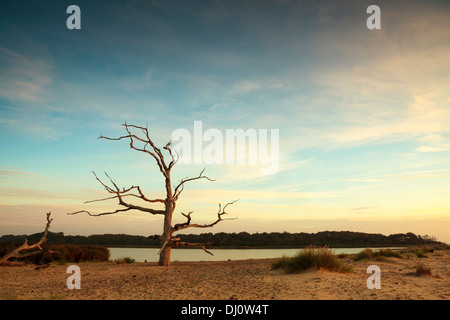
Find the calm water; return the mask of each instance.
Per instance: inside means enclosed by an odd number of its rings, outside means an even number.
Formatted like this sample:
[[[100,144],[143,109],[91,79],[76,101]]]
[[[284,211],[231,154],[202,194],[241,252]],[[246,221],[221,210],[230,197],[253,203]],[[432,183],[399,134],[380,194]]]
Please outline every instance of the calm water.
[[[215,255],[212,256],[200,249],[188,249],[172,248],[171,255],[171,261],[222,261],[230,259],[233,260],[254,259],[271,258],[278,258],[283,255],[292,256],[296,254],[300,249],[224,249],[209,249],[209,251]],[[129,257],[133,259],[137,262],[143,262],[147,259],[147,262],[157,262],[159,248],[109,248],[111,254],[110,259],[113,260],[118,258]],[[345,253],[350,254],[357,253],[366,248],[332,248],[335,254]],[[378,248],[373,248],[371,249],[375,250]],[[394,250],[398,248],[390,248]]]

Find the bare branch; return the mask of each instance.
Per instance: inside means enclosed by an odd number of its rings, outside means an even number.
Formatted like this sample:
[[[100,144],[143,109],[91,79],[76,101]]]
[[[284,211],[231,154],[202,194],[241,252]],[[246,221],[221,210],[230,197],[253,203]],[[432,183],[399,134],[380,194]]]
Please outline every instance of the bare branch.
[[[165,163],[163,154],[161,152],[154,144],[152,140],[150,139],[149,135],[148,128],[146,128],[134,125],[130,125],[126,123],[123,124],[128,134],[129,135],[122,136],[118,138],[111,138],[101,135],[98,139],[104,139],[116,141],[124,139],[130,139],[130,148],[142,152],[149,154],[155,159],[160,170],[166,178],[168,177],[167,172],[168,169]],[[145,139],[142,138],[134,134],[132,134],[129,128],[134,128],[142,130],[145,135]],[[144,143],[144,148],[140,148],[134,145],[135,140],[137,140]],[[147,143],[152,147],[153,151],[146,149]]]
[[[105,198],[101,199],[91,200],[84,202],[87,203],[109,200],[111,199],[118,198],[120,193],[121,198],[122,197],[129,196],[133,196],[141,199],[145,201],[153,203],[157,202],[164,203],[164,199],[150,199],[145,196],[142,191],[140,187],[141,186],[131,186],[131,187],[127,189],[123,188],[122,190],[119,189],[115,183],[109,176],[105,171],[105,174],[109,179],[116,189],[114,190],[110,187],[101,181],[94,172],[92,172],[96,178],[105,188],[109,193],[116,194],[115,196]],[[127,192],[129,192],[134,189],[138,190],[139,195],[131,194],[127,194]]]
[[[169,164],[168,170],[169,170],[178,162],[179,158],[178,152],[175,150],[176,155],[176,159],[172,151],[171,147],[172,145],[172,140],[170,140],[163,149],[167,150],[169,153],[172,159],[172,160]]]
[[[108,186],[101,181],[98,177],[94,171],[91,172],[94,174],[94,175],[97,181],[98,181],[104,186],[105,190],[106,190],[111,193],[114,193],[114,191]]]
[[[141,199],[145,201],[154,203],[157,202],[164,203],[164,199],[148,199],[143,193],[139,186],[133,186],[127,189],[124,188],[121,190],[109,175],[105,171],[105,174],[110,181],[114,188],[111,187],[106,184],[93,172],[95,177],[104,187],[109,193],[114,194],[114,196],[99,199],[91,200],[84,203],[88,203],[109,200],[114,199],[118,199],[119,204],[127,208],[123,209],[118,209],[112,212],[105,212],[97,214],[93,214],[86,210],[82,210],[67,214],[72,215],[80,213],[86,213],[91,216],[97,216],[108,215],[127,211],[133,209],[154,214],[165,214],[165,210],[158,210],[144,207],[128,203],[123,200],[124,197],[135,197]],[[134,194],[129,192],[135,189],[138,191],[139,195]]]
[[[157,210],[150,208],[143,207],[131,204],[129,204],[125,202],[119,196],[119,204],[124,206],[128,208],[150,213],[155,215],[158,214],[164,215],[167,212],[164,210]]]
[[[40,240],[36,243],[32,245],[29,245],[27,239],[25,239],[24,243],[20,246],[15,249],[11,252],[7,254],[0,258],[0,263],[7,263],[7,260],[14,257],[19,258],[29,256],[33,254],[36,254],[37,252],[22,254],[20,254],[20,251],[27,250],[35,248],[42,250],[41,244],[42,245],[47,239],[48,231],[50,227],[50,225],[53,220],[54,219],[50,219],[51,212],[49,212],[45,215],[47,215],[47,222],[45,230],[43,235]]]
[[[226,220],[234,220],[238,218],[224,218],[222,217],[226,214],[225,210],[227,206],[233,204],[239,200],[235,200],[226,204],[222,209],[221,204],[219,204],[219,210],[217,214],[217,220],[209,224],[190,224],[191,218],[190,216],[192,212],[189,212],[187,215],[183,213],[181,214],[187,218],[187,220],[185,223],[177,224],[173,227],[173,232],[192,227],[203,228],[207,228],[212,227],[221,221]]]
[[[172,238],[164,243],[158,253],[158,256],[167,244],[168,247],[180,246],[179,247],[193,246],[198,247],[202,247],[203,250],[207,253],[211,255],[213,255],[212,253],[205,248],[205,246],[214,244],[212,243],[214,242],[202,243],[196,243],[182,242],[181,243],[180,238]]]
[[[177,199],[183,190],[184,186],[183,187],[184,183],[195,180],[202,179],[206,179],[210,181],[215,181],[215,180],[203,175],[203,173],[205,170],[205,168],[204,168],[197,177],[189,178],[185,178],[181,180],[179,184],[175,187],[174,192],[174,198]]]
[[[146,128],[134,125],[128,125],[125,123],[124,125],[128,133],[131,134],[131,133],[128,128],[129,127],[138,128],[136,129],[141,129],[146,136],[146,140],[139,138],[137,139],[139,140],[146,143],[146,144],[150,144],[155,153],[157,154],[159,159],[152,154],[154,153],[149,152],[157,161],[159,166],[162,173],[167,177],[167,167],[164,160],[164,157],[161,152],[159,148],[157,148],[151,139],[149,135],[148,129],[146,126]],[[144,151],[146,150],[144,146]],[[161,169],[163,168],[164,170]]]
[[[118,209],[113,212],[106,212],[97,214],[93,214],[88,211],[84,210],[81,210],[76,212],[70,213],[66,213],[69,215],[75,215],[81,213],[86,213],[90,216],[98,216],[114,214],[119,212],[123,212],[131,210],[131,208],[127,208],[125,209]]]
[[[214,244],[212,242],[206,243],[192,243],[177,241],[176,241],[171,245],[174,246],[180,246],[184,247],[189,246],[201,247],[205,252],[211,255],[213,255],[212,253],[205,248],[205,246]]]
[[[182,184],[179,190],[177,190],[178,186],[175,190],[174,196],[174,200],[178,200],[179,196],[184,189],[184,185]]]
[[[130,189],[130,190],[134,188],[136,188],[138,191],[140,195],[139,197],[144,200],[148,202],[154,202],[152,203],[157,202],[163,203],[166,201],[162,199],[149,199],[146,197],[145,196],[141,190],[139,186],[132,186]]]

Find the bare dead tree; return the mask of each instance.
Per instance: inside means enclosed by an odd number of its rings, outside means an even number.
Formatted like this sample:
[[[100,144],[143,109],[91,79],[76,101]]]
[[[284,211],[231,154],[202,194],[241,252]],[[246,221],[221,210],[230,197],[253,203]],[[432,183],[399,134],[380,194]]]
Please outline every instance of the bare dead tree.
[[[98,216],[107,215],[136,210],[154,215],[161,215],[164,217],[163,228],[163,232],[160,237],[161,245],[160,254],[158,265],[166,266],[170,265],[170,260],[171,248],[177,246],[201,246],[206,253],[213,254],[204,247],[212,243],[191,243],[183,242],[178,238],[173,237],[174,233],[180,230],[193,227],[200,228],[205,228],[212,227],[221,221],[235,219],[233,218],[224,218],[226,207],[239,200],[232,201],[223,206],[219,205],[219,209],[216,220],[209,224],[191,224],[191,211],[187,214],[181,213],[187,220],[183,223],[176,224],[172,227],[172,218],[176,207],[176,203],[184,189],[185,184],[192,181],[203,179],[210,181],[215,181],[203,174],[205,169],[202,170],[198,176],[189,178],[182,179],[176,186],[172,185],[171,174],[172,169],[179,159],[178,155],[171,148],[171,142],[167,143],[163,148],[171,158],[169,164],[161,150],[155,145],[150,137],[148,127],[142,127],[125,123],[124,126],[127,134],[118,138],[110,138],[102,135],[98,138],[115,141],[128,139],[130,143],[130,148],[147,154],[155,160],[157,165],[165,180],[165,187],[166,195],[164,199],[160,198],[152,199],[147,197],[142,190],[140,186],[132,186],[128,188],[119,188],[114,180],[105,172],[105,175],[109,181],[109,184],[104,182],[93,172],[96,179],[111,196],[105,198],[87,201],[85,203],[117,199],[121,208],[114,211],[94,214],[85,210],[69,213],[67,214],[73,214],[86,213],[91,216]],[[129,199],[136,199],[151,204],[162,204],[165,209],[156,209],[145,206],[133,204]]]
[[[37,253],[41,252],[39,251],[30,252],[22,254],[19,252],[26,250],[37,248],[42,251],[42,249],[41,245],[47,240],[47,236],[50,225],[53,220],[54,219],[50,219],[51,212],[49,212],[45,215],[47,215],[47,222],[45,230],[43,235],[40,240],[36,243],[31,245],[28,244],[28,240],[26,238],[24,242],[24,243],[9,253],[0,258],[0,264],[4,264],[9,262],[8,260],[12,258],[22,258],[37,254]],[[57,251],[51,251],[50,252],[54,253]]]

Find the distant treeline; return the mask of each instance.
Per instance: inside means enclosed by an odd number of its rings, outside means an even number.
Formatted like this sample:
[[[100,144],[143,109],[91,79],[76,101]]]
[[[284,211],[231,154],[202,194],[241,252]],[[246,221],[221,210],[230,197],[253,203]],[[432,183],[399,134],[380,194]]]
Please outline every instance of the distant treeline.
[[[275,232],[269,233],[257,233],[251,234],[246,232],[234,233],[221,233],[183,234],[175,235],[182,241],[200,243],[212,242],[215,247],[231,248],[250,247],[305,247],[311,245],[337,247],[354,247],[399,246],[433,244],[438,243],[434,237],[416,235],[412,233],[387,235],[345,231],[324,231],[316,233],[290,233],[286,232],[280,233]],[[136,246],[159,247],[160,242],[157,236],[152,236],[148,237],[136,235],[116,234],[108,234],[84,236],[78,236],[64,235],[62,232],[56,233],[49,232],[48,237],[47,244],[68,244],[85,245],[116,246]],[[23,235],[5,235],[0,237],[0,242],[14,242],[19,243],[23,242],[26,237],[30,244],[39,240],[43,233],[38,233],[29,236]]]

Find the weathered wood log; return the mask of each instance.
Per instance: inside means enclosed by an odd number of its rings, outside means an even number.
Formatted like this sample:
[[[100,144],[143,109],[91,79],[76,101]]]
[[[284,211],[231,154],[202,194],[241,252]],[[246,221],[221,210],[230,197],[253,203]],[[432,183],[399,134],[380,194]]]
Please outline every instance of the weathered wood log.
[[[43,235],[40,240],[36,243],[31,245],[29,244],[27,239],[25,239],[24,243],[9,253],[0,258],[0,264],[5,264],[9,262],[8,260],[12,258],[20,258],[30,256],[35,254],[40,253],[40,251],[32,252],[21,254],[20,252],[24,250],[28,250],[32,249],[37,248],[42,251],[42,249],[41,245],[47,240],[47,236],[50,225],[53,220],[54,219],[50,219],[51,212],[47,212],[47,222],[45,230]]]

